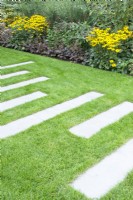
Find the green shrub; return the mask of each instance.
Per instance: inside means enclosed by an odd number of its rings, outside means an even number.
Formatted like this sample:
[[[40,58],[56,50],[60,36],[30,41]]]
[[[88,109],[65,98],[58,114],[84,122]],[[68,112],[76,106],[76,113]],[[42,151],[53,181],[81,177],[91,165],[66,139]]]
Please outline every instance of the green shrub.
[[[62,21],[71,22],[82,22],[87,20],[88,18],[88,10],[86,6],[86,4],[84,0],[75,0],[77,1],[67,0],[60,1],[54,0],[48,0],[50,1],[46,1],[46,4],[44,10],[45,15],[47,16],[49,20],[52,24],[56,21],[58,22]]]
[[[12,18],[18,14],[17,11],[17,4],[15,4],[11,1],[3,0],[4,1],[0,2],[0,18],[3,18],[1,19],[6,18]]]
[[[63,22],[61,23],[56,23],[52,28],[48,29],[47,39],[49,47],[57,47],[61,46],[59,45],[67,47],[76,46],[83,47],[83,48],[87,47],[87,42],[86,44],[85,38],[88,33],[90,29],[90,28],[87,23],[88,22],[80,23],[76,23],[72,22],[72,23]]]
[[[7,9],[6,15],[10,15],[11,14],[10,9],[12,9],[13,13],[30,17],[32,15],[37,14],[42,15],[47,17],[51,25],[55,23],[56,22],[60,22],[64,21],[69,22],[81,22],[88,21],[89,25],[92,26],[97,26],[103,28],[110,27],[114,30],[116,30],[120,29],[124,26],[127,25],[131,27],[133,23],[133,19],[132,15],[133,11],[133,0],[95,0],[60,0],[48,0],[44,1],[38,0],[34,0],[30,1],[30,0],[18,2],[12,3],[12,1],[9,1],[5,0]]]
[[[76,22],[83,21],[87,20],[88,16],[88,9],[84,0],[78,0],[74,1],[70,0],[47,0],[42,2],[42,1],[33,0],[31,1],[21,2],[16,8],[20,13],[22,15],[29,16],[29,17],[34,14],[39,14],[47,17],[51,24],[53,24],[56,22],[60,22],[64,21],[69,22]]]
[[[122,27],[126,25],[131,26],[133,25],[133,16],[132,18],[133,10],[133,0],[95,0],[97,1],[86,0],[88,3],[88,10],[91,11],[89,15],[89,22],[91,26],[97,26],[103,28],[110,27],[115,30],[121,29]]]

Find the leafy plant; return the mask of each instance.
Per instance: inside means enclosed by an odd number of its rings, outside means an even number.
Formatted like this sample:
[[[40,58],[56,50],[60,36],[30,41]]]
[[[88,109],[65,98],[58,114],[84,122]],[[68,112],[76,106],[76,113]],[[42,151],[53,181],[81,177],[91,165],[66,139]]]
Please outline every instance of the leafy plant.
[[[90,28],[87,23],[88,22],[80,23],[76,23],[72,22],[72,23],[63,22],[61,23],[55,23],[55,24],[52,28],[48,29],[47,39],[49,47],[59,47],[60,45],[63,46],[67,47],[76,46],[83,47],[83,48],[87,47],[87,44],[85,40],[85,37],[88,33],[90,29]]]
[[[19,5],[18,3],[16,8],[18,12],[19,11],[21,15],[29,16],[36,14],[42,15],[47,17],[51,25],[55,23],[56,22],[60,22],[64,21],[69,22],[78,22],[87,20],[88,16],[88,9],[84,0],[78,0],[74,1],[70,0],[51,0],[43,1],[31,0],[33,1],[29,1],[21,2]]]
[[[130,55],[132,58],[132,48],[131,44],[133,37],[133,32],[129,30],[128,26],[126,26],[122,28],[124,29],[119,30],[116,32],[111,32],[110,34],[110,28],[108,28],[104,30],[102,30],[98,28],[94,28],[86,38],[86,41],[92,46],[91,55],[90,64],[94,67],[115,71],[122,72],[128,71],[128,66],[130,62]]]
[[[133,0],[114,0],[110,1],[106,0],[98,0],[96,1],[86,0],[88,6],[89,12],[90,10],[89,17],[89,21],[91,26],[97,26],[103,28],[110,27],[114,30],[120,29],[124,26],[127,25],[131,27],[133,23],[132,12],[133,14]]]
[[[46,35],[47,29],[48,28],[48,24],[46,18],[42,16],[38,15],[34,15],[29,18],[27,17],[16,17],[12,23],[8,25],[12,30],[12,43],[17,43],[15,44],[29,40],[31,43],[34,38],[38,38],[38,40],[42,40]]]
[[[9,42],[10,43],[12,36],[11,30],[7,28],[6,28],[4,23],[0,23],[0,45],[4,46],[8,46]]]

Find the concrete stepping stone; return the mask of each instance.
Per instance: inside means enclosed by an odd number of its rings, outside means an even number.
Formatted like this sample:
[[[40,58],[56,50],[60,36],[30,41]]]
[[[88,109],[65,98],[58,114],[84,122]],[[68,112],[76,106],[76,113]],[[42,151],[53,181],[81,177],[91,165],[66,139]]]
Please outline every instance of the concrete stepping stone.
[[[48,95],[39,91],[38,92],[34,92],[30,94],[26,95],[10,100],[0,103],[0,112],[6,111],[7,110],[11,108],[13,108],[19,105],[26,104],[24,103],[30,102],[34,100],[38,99],[42,97],[46,96]]]
[[[48,80],[50,78],[44,77],[39,77],[37,78],[36,78],[28,80],[14,84],[8,86],[0,87],[0,92],[2,92],[14,89],[26,86],[31,84],[40,82]]]
[[[104,128],[109,125],[116,122],[117,121],[126,115],[127,115],[132,112],[133,112],[133,103],[128,102],[124,102],[110,109],[105,112],[101,113],[90,119],[80,124],[69,129],[71,133],[76,134],[74,135],[82,137],[86,138],[89,138],[98,132],[103,128]]]
[[[93,167],[89,169],[83,174],[76,179],[71,185],[74,189],[80,192],[86,196],[86,197],[94,199],[98,199],[105,195],[113,188],[118,184],[124,180],[128,174],[129,173],[133,170],[133,139],[132,139],[116,151],[110,155],[104,158],[101,162],[97,164]]]
[[[90,92],[73,99],[54,106],[38,112],[23,118],[17,120],[2,126],[0,126],[0,138],[3,138],[17,134],[22,131],[24,131],[29,128],[35,125],[37,125],[60,114],[75,108],[80,106],[84,104],[100,97],[104,95],[96,92]]]
[[[16,64],[6,66],[2,66],[2,68],[0,65],[0,69],[5,69],[12,68],[25,65],[35,63],[32,61],[27,61],[29,62],[24,62]]]
[[[19,71],[21,72],[9,73],[11,74],[0,75],[0,79],[5,79],[17,76],[19,75],[23,75],[29,73],[29,71]]]

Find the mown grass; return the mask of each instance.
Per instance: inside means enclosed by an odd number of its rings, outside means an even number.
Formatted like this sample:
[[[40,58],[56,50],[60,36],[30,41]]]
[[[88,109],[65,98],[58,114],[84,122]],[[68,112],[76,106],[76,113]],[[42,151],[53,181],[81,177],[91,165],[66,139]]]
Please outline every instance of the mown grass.
[[[49,80],[44,82],[35,84],[18,89],[8,91],[1,93],[1,102],[39,90],[48,94],[48,96],[6,111],[1,114],[0,124],[3,125],[15,120],[26,116],[59,103],[63,102],[91,91],[96,91],[105,94],[104,96],[70,111],[62,114],[54,118],[44,122],[12,137],[7,138],[1,141],[2,167],[2,199],[21,200],[88,200],[85,196],[72,189],[69,185],[76,177],[90,167],[96,164],[106,156],[126,142],[133,137],[133,112],[119,121],[105,128],[90,139],[84,139],[74,136],[69,132],[69,128],[82,122],[87,119],[124,101],[128,101],[133,102],[133,78],[128,76],[95,69],[72,63],[17,51],[0,47],[0,64],[2,66],[31,60],[36,62],[32,64],[10,69],[1,70],[1,74],[9,73],[21,70],[30,70],[29,74],[0,81],[2,86],[8,85],[32,78],[42,76],[46,76],[50,78]],[[101,199],[103,200],[133,200],[133,172],[131,172],[126,179]]]

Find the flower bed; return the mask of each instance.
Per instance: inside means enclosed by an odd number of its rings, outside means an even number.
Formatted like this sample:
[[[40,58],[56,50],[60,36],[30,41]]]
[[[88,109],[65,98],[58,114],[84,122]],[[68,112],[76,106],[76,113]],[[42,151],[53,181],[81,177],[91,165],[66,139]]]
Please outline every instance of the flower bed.
[[[118,9],[118,3],[115,4],[107,1],[105,5],[104,0],[101,4],[91,1],[86,1],[78,0],[77,3],[69,0],[66,4],[65,1],[54,1],[55,8],[50,0],[43,3],[38,1],[36,12],[40,12],[44,11],[47,16],[38,14],[31,15],[26,11],[26,7],[20,12],[20,16],[7,16],[2,19],[0,25],[0,45],[7,47],[27,51],[33,53],[50,56],[81,63],[85,65],[106,70],[133,75],[133,33],[131,23],[131,14],[132,6],[127,1],[127,5],[122,3],[123,14],[119,13],[120,16],[114,16],[117,18],[115,19],[111,17],[118,12],[115,7],[116,5]],[[71,17],[72,9],[82,15],[79,19],[74,13]],[[97,9],[103,10],[101,15]],[[62,10],[59,10],[58,5],[62,6]],[[93,7],[98,11],[97,15]],[[26,12],[31,16],[25,16]],[[30,2],[25,5],[31,6]],[[66,12],[65,6],[67,7],[68,11]],[[41,5],[44,10],[41,11]],[[119,26],[120,20],[123,20]],[[69,17],[65,16],[69,13]],[[34,0],[33,2],[33,8],[34,6]],[[55,15],[55,18],[51,17]],[[109,17],[106,19],[103,17]],[[110,23],[110,17],[112,21]],[[128,15],[126,14],[128,10]],[[107,8],[108,14],[106,11]]]

